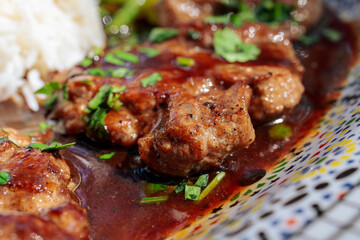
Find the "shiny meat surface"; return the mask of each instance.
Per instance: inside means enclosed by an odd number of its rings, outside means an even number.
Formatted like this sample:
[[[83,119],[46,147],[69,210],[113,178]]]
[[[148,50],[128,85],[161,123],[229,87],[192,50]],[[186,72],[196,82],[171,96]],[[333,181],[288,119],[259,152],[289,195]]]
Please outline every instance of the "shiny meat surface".
[[[42,152],[38,149],[34,149],[23,146],[31,143],[28,137],[12,129],[5,129],[0,133],[0,137],[8,136],[10,140],[0,142],[0,170],[10,173],[12,177],[8,184],[0,185],[0,239],[30,239],[37,235],[47,239],[55,239],[55,236],[64,236],[64,239],[87,239],[89,232],[89,228],[85,211],[76,203],[72,199],[70,193],[66,186],[71,182],[70,175],[70,168],[58,152]],[[20,145],[25,147],[16,146],[12,141]]]
[[[147,43],[133,48],[130,52],[139,56],[139,62],[126,64],[127,68],[132,70],[134,74],[122,78],[91,76],[86,73],[70,77],[66,82],[69,98],[64,100],[61,96],[50,117],[63,121],[67,133],[72,134],[84,133],[94,140],[127,147],[138,144],[141,157],[148,166],[163,174],[182,176],[215,168],[222,164],[225,157],[236,148],[247,148],[253,141],[255,136],[250,117],[257,121],[267,121],[279,116],[285,111],[289,111],[299,102],[304,90],[301,81],[303,68],[296,56],[290,40],[280,31],[260,23],[245,23],[241,28],[231,28],[244,42],[257,45],[261,51],[257,60],[240,63],[229,63],[213,53],[213,39],[215,31],[225,27],[221,25],[205,25],[201,23],[179,25],[180,35],[161,43]],[[126,87],[124,91],[116,93],[123,106],[120,110],[110,109],[106,110],[101,133],[83,119],[92,119],[94,115],[87,109],[90,102],[103,86]],[[154,48],[162,51],[158,56],[148,57],[136,50],[143,47]],[[142,80],[155,73],[161,75],[162,79],[149,86],[143,86]],[[194,66],[182,66],[177,63],[177,57],[187,57],[194,60]],[[101,58],[93,67],[105,69],[117,67],[106,62]],[[200,32],[201,38],[194,40],[187,36],[188,31]],[[212,109],[205,105],[208,103],[216,108]]]
[[[255,136],[253,127],[247,111],[247,106],[251,96],[251,90],[247,85],[240,86],[236,84],[228,90],[214,91],[196,96],[181,94],[170,97],[169,105],[163,114],[163,118],[160,124],[150,133],[139,139],[139,153],[144,162],[151,168],[160,173],[166,174],[171,173],[177,176],[186,176],[191,172],[197,172],[211,169],[215,166],[221,165],[223,161],[234,149],[246,147],[254,141]]]

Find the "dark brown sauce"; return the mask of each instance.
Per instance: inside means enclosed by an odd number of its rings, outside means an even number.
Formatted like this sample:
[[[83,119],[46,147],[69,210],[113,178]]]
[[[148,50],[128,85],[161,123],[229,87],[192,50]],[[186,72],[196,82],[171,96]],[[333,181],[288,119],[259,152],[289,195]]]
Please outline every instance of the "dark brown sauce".
[[[146,197],[144,190],[145,185],[132,169],[143,167],[138,155],[136,149],[117,149],[116,155],[110,160],[99,160],[99,156],[114,149],[100,150],[96,145],[81,138],[77,140],[78,145],[62,152],[69,164],[75,169],[74,178],[82,182],[76,192],[83,207],[87,209],[89,221],[92,228],[92,238],[97,239],[161,239],[176,231],[181,229],[219,205],[242,187],[251,184],[264,176],[265,172],[271,165],[294,147],[299,140],[303,138],[326,111],[331,104],[338,96],[338,91],[341,87],[348,71],[355,58],[355,38],[351,26],[342,23],[329,13],[330,26],[342,33],[343,37],[339,43],[333,43],[325,39],[309,48],[297,47],[298,55],[306,69],[304,80],[306,92],[301,102],[292,112],[285,115],[284,122],[292,127],[294,133],[290,139],[281,141],[272,140],[268,136],[269,125],[258,126],[256,130],[256,141],[247,149],[243,149],[231,155],[223,167],[228,173],[219,186],[212,191],[206,198],[199,202],[185,201],[183,193],[179,194],[170,193],[168,201],[154,204],[140,205],[141,198]],[[5,112],[12,108],[9,103],[0,105],[0,110],[3,122],[10,126],[24,129],[24,123],[33,122],[25,128],[33,128],[34,123],[40,119],[42,114],[30,114],[19,111],[3,117]],[[25,114],[26,119],[18,122],[8,116],[20,116]],[[67,142],[74,139],[59,136],[57,140]],[[217,173],[212,172],[209,177],[212,178]]]

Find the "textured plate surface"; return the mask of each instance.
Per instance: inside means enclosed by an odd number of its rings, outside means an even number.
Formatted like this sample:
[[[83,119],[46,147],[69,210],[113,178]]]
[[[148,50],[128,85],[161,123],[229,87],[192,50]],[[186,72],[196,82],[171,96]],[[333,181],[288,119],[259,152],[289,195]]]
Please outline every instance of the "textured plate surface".
[[[311,240],[320,239],[360,239],[360,96],[360,61],[352,69],[348,76],[346,87],[342,91],[342,95],[339,99],[308,135],[289,153],[269,170],[264,178],[233,196],[227,203],[213,210],[211,214],[203,218],[175,235],[172,239],[286,239],[290,238]],[[333,1],[326,1],[328,6],[337,11],[342,19],[360,22],[360,0]]]

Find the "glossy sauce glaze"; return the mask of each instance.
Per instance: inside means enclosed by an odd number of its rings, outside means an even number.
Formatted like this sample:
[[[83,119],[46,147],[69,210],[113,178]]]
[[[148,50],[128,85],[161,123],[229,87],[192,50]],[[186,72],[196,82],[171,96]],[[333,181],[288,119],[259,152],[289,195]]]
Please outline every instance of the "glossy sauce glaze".
[[[273,140],[268,136],[269,124],[260,125],[256,127],[256,141],[247,149],[243,149],[233,153],[228,158],[222,168],[227,174],[221,183],[204,199],[198,202],[184,201],[184,193],[177,194],[172,191],[166,192],[160,192],[154,195],[146,195],[146,184],[144,180],[157,180],[161,182],[175,183],[178,179],[157,178],[139,170],[145,166],[141,161],[136,148],[124,149],[107,148],[90,142],[82,137],[76,139],[57,135],[57,141],[67,142],[75,140],[79,144],[61,152],[73,169],[73,178],[79,182],[79,186],[76,191],[77,196],[83,207],[87,209],[93,239],[161,239],[178,230],[182,229],[198,218],[204,215],[231,197],[234,192],[261,179],[272,164],[293,148],[298,141],[304,137],[338,96],[345,77],[355,58],[355,37],[350,26],[340,22],[332,15],[328,14],[327,20],[332,28],[342,33],[342,39],[336,43],[323,39],[318,43],[306,48],[300,44],[295,44],[298,56],[306,70],[303,81],[306,88],[306,92],[301,102],[294,110],[283,117],[284,123],[292,127],[293,135],[287,140]],[[170,195],[167,202],[140,205],[140,200],[147,196],[161,196]],[[98,156],[116,150],[116,155],[108,160],[101,160]],[[8,125],[24,129],[24,125],[11,123],[3,119]],[[0,109],[3,114],[8,107],[3,105]],[[25,114],[29,119],[33,119],[35,115]],[[213,171],[210,175],[210,180],[217,174]]]

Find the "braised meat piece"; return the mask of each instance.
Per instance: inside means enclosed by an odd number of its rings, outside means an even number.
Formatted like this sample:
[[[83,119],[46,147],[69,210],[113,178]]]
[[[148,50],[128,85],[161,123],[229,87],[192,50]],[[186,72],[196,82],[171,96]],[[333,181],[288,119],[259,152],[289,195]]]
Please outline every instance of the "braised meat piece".
[[[38,149],[23,146],[30,143],[30,138],[12,129],[3,129],[0,132],[0,137],[7,136],[9,140],[4,139],[0,144],[0,171],[9,173],[12,178],[8,183],[0,186],[0,239],[29,239],[36,236],[46,239],[56,239],[56,235],[63,239],[87,239],[89,235],[89,227],[85,211],[76,203],[72,199],[70,193],[67,187],[71,181],[69,167],[59,153],[42,152]]]
[[[139,140],[139,153],[144,162],[151,168],[160,173],[166,174],[171,173],[177,176],[186,176],[191,172],[197,172],[209,169],[221,165],[223,161],[234,149],[246,147],[254,141],[255,137],[254,130],[249,116],[247,111],[247,107],[251,96],[251,90],[248,86],[236,84],[228,90],[214,91],[197,96],[181,94],[170,97],[168,108],[166,109],[160,124],[152,131]]]
[[[268,27],[260,23],[244,23],[240,28],[228,27],[221,25],[209,25],[198,22],[178,26],[179,34],[170,39],[157,43],[147,43],[134,47],[128,54],[137,61],[126,63],[126,68],[131,74],[120,77],[115,77],[108,73],[119,67],[107,59],[120,54],[115,51],[106,53],[84,73],[69,77],[65,86],[68,93],[68,98],[60,96],[56,105],[49,117],[63,121],[67,134],[77,134],[84,133],[95,141],[100,141],[128,147],[138,144],[141,158],[151,168],[163,174],[183,176],[217,167],[222,164],[227,155],[237,148],[247,148],[255,138],[251,119],[257,122],[274,119],[286,111],[290,111],[300,100],[304,89],[301,83],[303,68],[296,56],[290,40],[280,30]],[[214,53],[214,41],[217,31],[231,31],[240,41],[258,47],[259,55],[256,60],[230,63]],[[145,47],[158,51],[156,56],[148,56],[142,52]],[[87,74],[92,69],[106,71],[104,76],[96,76]],[[195,32],[200,36],[196,39],[189,37],[189,32]],[[186,64],[179,63],[179,58],[185,58]],[[122,51],[119,56],[125,56]]]

